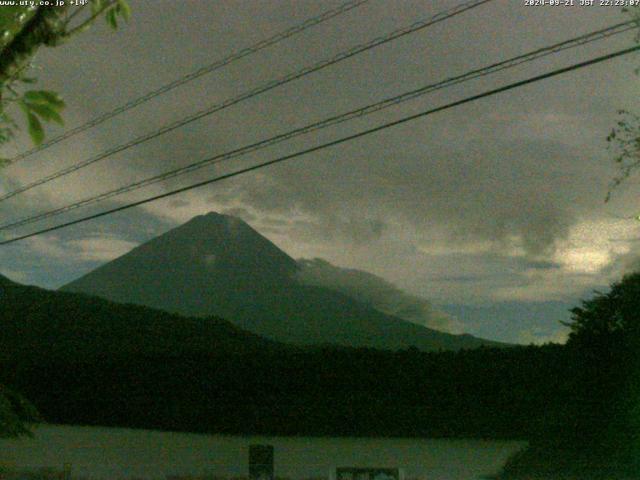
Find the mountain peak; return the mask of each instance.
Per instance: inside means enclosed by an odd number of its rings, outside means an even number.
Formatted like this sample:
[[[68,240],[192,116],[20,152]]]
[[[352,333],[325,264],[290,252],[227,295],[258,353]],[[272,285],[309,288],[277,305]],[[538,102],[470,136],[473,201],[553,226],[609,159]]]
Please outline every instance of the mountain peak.
[[[122,303],[133,303],[191,316],[217,316],[228,320],[244,329],[271,339],[298,344],[332,344],[365,346],[379,348],[404,348],[413,345],[426,349],[452,349],[473,347],[487,342],[476,339],[460,339],[379,311],[363,298],[364,302],[347,294],[319,285],[301,284],[297,274],[301,268],[296,261],[241,219],[228,215],[212,212],[192,218],[185,224],[147,242],[65,286],[63,290],[91,294]],[[371,281],[374,275],[350,270],[349,277],[357,275]]]
[[[191,220],[142,246],[152,250],[155,255],[164,252],[163,258],[167,259],[188,256],[189,260],[197,264],[204,258],[209,267],[213,266],[211,260],[214,256],[218,266],[233,268],[234,272],[223,272],[229,277],[240,271],[247,275],[259,272],[273,274],[280,272],[288,276],[296,271],[297,263],[290,257],[240,218],[215,212],[194,217]]]
[[[212,211],[205,214],[196,216],[182,225],[168,232],[168,234],[181,233],[188,231],[196,230],[199,236],[214,235],[219,238],[226,237],[236,237],[242,235],[250,237],[263,237],[243,220],[237,217]]]
[[[210,299],[219,297],[224,292],[229,296],[241,291],[250,292],[268,285],[285,281],[297,271],[297,262],[239,218],[214,212],[192,218],[187,222],[137,247],[131,251],[63,287],[63,290],[88,293],[124,303],[130,302],[152,306],[170,311],[198,315],[213,313],[228,314],[226,309],[212,309]]]
[[[202,221],[212,222],[210,221],[221,223],[232,219],[238,221],[242,221],[241,219],[228,215],[220,213],[213,211],[211,211],[205,214],[194,216],[188,223],[193,222],[204,222]]]

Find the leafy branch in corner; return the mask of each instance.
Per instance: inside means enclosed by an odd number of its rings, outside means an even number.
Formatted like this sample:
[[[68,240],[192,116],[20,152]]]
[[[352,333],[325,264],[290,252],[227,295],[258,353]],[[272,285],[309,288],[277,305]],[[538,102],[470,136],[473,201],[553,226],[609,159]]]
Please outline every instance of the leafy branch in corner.
[[[26,75],[37,49],[42,46],[56,47],[71,37],[86,30],[99,16],[104,15],[107,23],[113,29],[118,29],[118,18],[128,21],[131,12],[127,0],[90,0],[90,9],[78,8],[69,14],[69,5],[55,7],[39,6],[6,6],[0,9],[0,146],[11,143],[20,127],[13,111],[22,111],[27,125],[29,135],[35,145],[40,145],[45,138],[44,123],[52,122],[63,125],[61,113],[66,104],[58,93],[49,90],[29,88],[38,80]],[[16,437],[30,434],[29,424],[41,420],[36,408],[19,394],[0,384],[0,437]],[[0,158],[0,166],[7,164],[8,160]],[[82,14],[87,10],[91,12],[82,20]]]
[[[91,0],[87,8],[79,7],[69,13],[69,6],[53,7],[13,7],[3,9],[0,13],[0,43],[0,145],[8,144],[14,137],[20,122],[16,121],[13,106],[17,106],[23,115],[30,138],[36,146],[41,145],[45,137],[44,124],[52,122],[63,125],[61,113],[65,106],[63,99],[55,92],[47,90],[29,90],[27,85],[36,83],[37,79],[25,75],[38,48],[43,45],[52,47],[60,45],[72,37],[87,30],[100,16],[104,16],[107,23],[114,31],[119,27],[119,19],[129,21],[131,10],[127,0]],[[8,160],[0,158],[0,165],[8,163]],[[87,12],[86,18],[80,18]]]

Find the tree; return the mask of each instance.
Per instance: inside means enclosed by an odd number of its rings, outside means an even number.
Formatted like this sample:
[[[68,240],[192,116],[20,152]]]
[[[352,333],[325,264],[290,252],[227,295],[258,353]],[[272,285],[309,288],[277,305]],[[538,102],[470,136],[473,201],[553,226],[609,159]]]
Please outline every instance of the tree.
[[[614,150],[614,159],[618,167],[619,173],[613,179],[606,197],[605,202],[609,201],[615,188],[623,182],[640,167],[640,117],[636,114],[624,109],[618,111],[619,119],[616,125],[607,137],[611,149]],[[623,9],[624,13],[632,17],[640,28],[640,6],[633,8],[627,8]],[[636,36],[636,42],[640,42],[640,32]],[[636,68],[635,73],[640,75],[640,68]],[[640,219],[640,215],[636,218]]]
[[[531,439],[529,447],[515,455],[509,460],[498,478],[502,480],[530,478],[575,478],[595,480],[607,480],[617,478],[640,479],[640,348],[640,272],[626,276],[612,285],[608,293],[596,292],[592,298],[581,302],[581,306],[572,309],[572,320],[566,323],[572,330],[563,355],[559,357],[564,373],[562,381],[565,390],[562,414],[557,421],[546,411],[539,433]]]
[[[39,421],[40,417],[35,407],[22,396],[7,387],[0,385],[0,437],[17,437],[25,435],[32,435],[27,424]]]
[[[12,107],[18,107],[24,115],[31,139],[37,145],[41,144],[45,136],[43,124],[47,122],[64,123],[60,114],[65,105],[57,93],[45,90],[31,90],[25,87],[38,81],[27,75],[31,60],[39,48],[43,46],[56,47],[78,34],[86,30],[99,16],[104,15],[107,22],[113,29],[118,29],[118,17],[128,21],[131,12],[126,0],[90,0],[90,12],[86,18],[77,19],[82,15],[83,8],[70,9],[68,1],[62,6],[13,6],[0,8],[0,145],[10,142],[19,126]]]
[[[32,90],[25,87],[38,81],[27,76],[31,60],[41,46],[55,47],[87,29],[99,16],[104,15],[107,22],[113,29],[118,29],[118,17],[128,21],[131,12],[126,0],[90,0],[88,14],[82,19],[84,8],[69,9],[69,1],[60,6],[6,6],[0,8],[0,146],[10,142],[19,126],[12,108],[16,107],[23,112],[31,139],[37,145],[43,142],[45,135],[43,123],[48,122],[64,123],[60,113],[66,104],[56,92],[45,90]],[[0,384],[0,437],[14,437],[31,434],[27,424],[40,420],[37,411],[23,396]],[[0,158],[0,164],[9,162]]]
[[[566,324],[572,329],[568,344],[580,344],[593,345],[594,343],[615,345],[620,348],[636,348],[640,339],[640,271],[626,276],[619,282],[614,283],[608,293],[597,292],[593,298],[582,302],[582,306],[573,308],[571,321]]]
[[[592,436],[603,453],[619,462],[632,465],[636,469],[640,467],[640,271],[625,276],[621,281],[614,283],[608,293],[597,292],[593,298],[583,301],[581,306],[572,309],[572,320],[568,324],[572,330],[567,347],[573,349],[580,360],[581,370],[577,377],[578,396],[583,402],[577,408],[582,410],[580,427],[584,430],[583,436]]]

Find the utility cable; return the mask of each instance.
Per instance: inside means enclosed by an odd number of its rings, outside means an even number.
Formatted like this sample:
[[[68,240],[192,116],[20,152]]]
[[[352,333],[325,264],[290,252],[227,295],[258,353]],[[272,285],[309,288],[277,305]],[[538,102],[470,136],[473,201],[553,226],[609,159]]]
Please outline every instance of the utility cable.
[[[351,0],[338,7],[311,18],[301,23],[250,46],[184,75],[162,86],[82,124],[59,135],[38,146],[17,155],[9,160],[9,164],[16,162],[48,148],[60,142],[96,126],[118,115],[136,107],[176,88],[207,74],[211,73],[236,61],[269,47],[328,20],[358,7],[371,0]]]
[[[146,142],[239,103],[333,65],[366,51],[455,16],[493,0],[472,0],[435,15],[428,19],[417,22],[408,27],[396,30],[382,37],[377,38],[365,44],[354,47],[335,56],[261,85],[253,89],[197,112],[179,120],[175,121],[149,133],[140,136],[123,144],[111,148],[96,155],[0,196],[0,201],[6,200],[31,189],[79,170],[118,153]]]
[[[441,106],[412,115],[390,122],[313,147],[267,161],[248,167],[215,177],[167,192],[91,215],[6,240],[0,241],[0,245],[7,245],[28,238],[54,231],[148,203],[211,184],[246,173],[299,157],[353,140],[433,114],[530,84],[616,58],[640,50],[640,45],[621,50],[540,75],[535,76],[475,95]]]
[[[426,94],[477,78],[496,73],[553,54],[622,33],[635,28],[635,22],[631,21],[615,25],[502,61],[410,91],[383,100],[373,104],[319,121],[261,141],[220,154],[111,190],[49,211],[15,220],[0,226],[0,231],[14,228],[52,217],[132,191],[164,181],[215,164],[248,154],[277,144],[287,140],[373,113],[416,98]]]

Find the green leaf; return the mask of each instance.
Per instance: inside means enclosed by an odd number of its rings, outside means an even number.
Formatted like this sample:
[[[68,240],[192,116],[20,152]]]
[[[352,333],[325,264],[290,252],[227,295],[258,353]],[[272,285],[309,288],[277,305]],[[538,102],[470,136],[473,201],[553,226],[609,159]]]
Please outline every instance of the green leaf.
[[[30,104],[34,104],[47,105],[57,110],[59,110],[65,107],[65,104],[61,97],[56,92],[41,90],[31,90],[26,92],[23,97],[25,102]]]
[[[40,92],[42,96],[48,100],[49,104],[57,110],[61,109],[65,107],[65,103],[57,92],[41,90]]]
[[[49,102],[46,97],[42,95],[41,91],[30,90],[24,93],[23,98],[25,102],[35,104],[39,103],[42,104],[48,104]]]
[[[115,8],[111,9],[106,12],[105,18],[108,24],[112,29],[117,30],[118,26],[117,19],[117,13]]]
[[[33,84],[37,82],[37,79],[32,77],[22,77],[18,79],[20,82],[28,84]]]
[[[39,145],[43,142],[44,138],[44,131],[41,123],[35,114],[28,112],[27,116],[28,124],[28,131],[31,138],[35,145]]]
[[[30,110],[35,113],[43,119],[47,121],[52,121],[60,125],[64,125],[64,121],[60,115],[55,109],[48,105],[43,105],[33,104],[29,106]]]
[[[91,5],[91,11],[92,15],[95,15],[99,13],[102,9],[104,4],[104,0],[92,0]]]
[[[131,9],[127,1],[125,0],[117,0],[117,8],[118,12],[123,19],[127,22],[128,22],[131,16]]]

